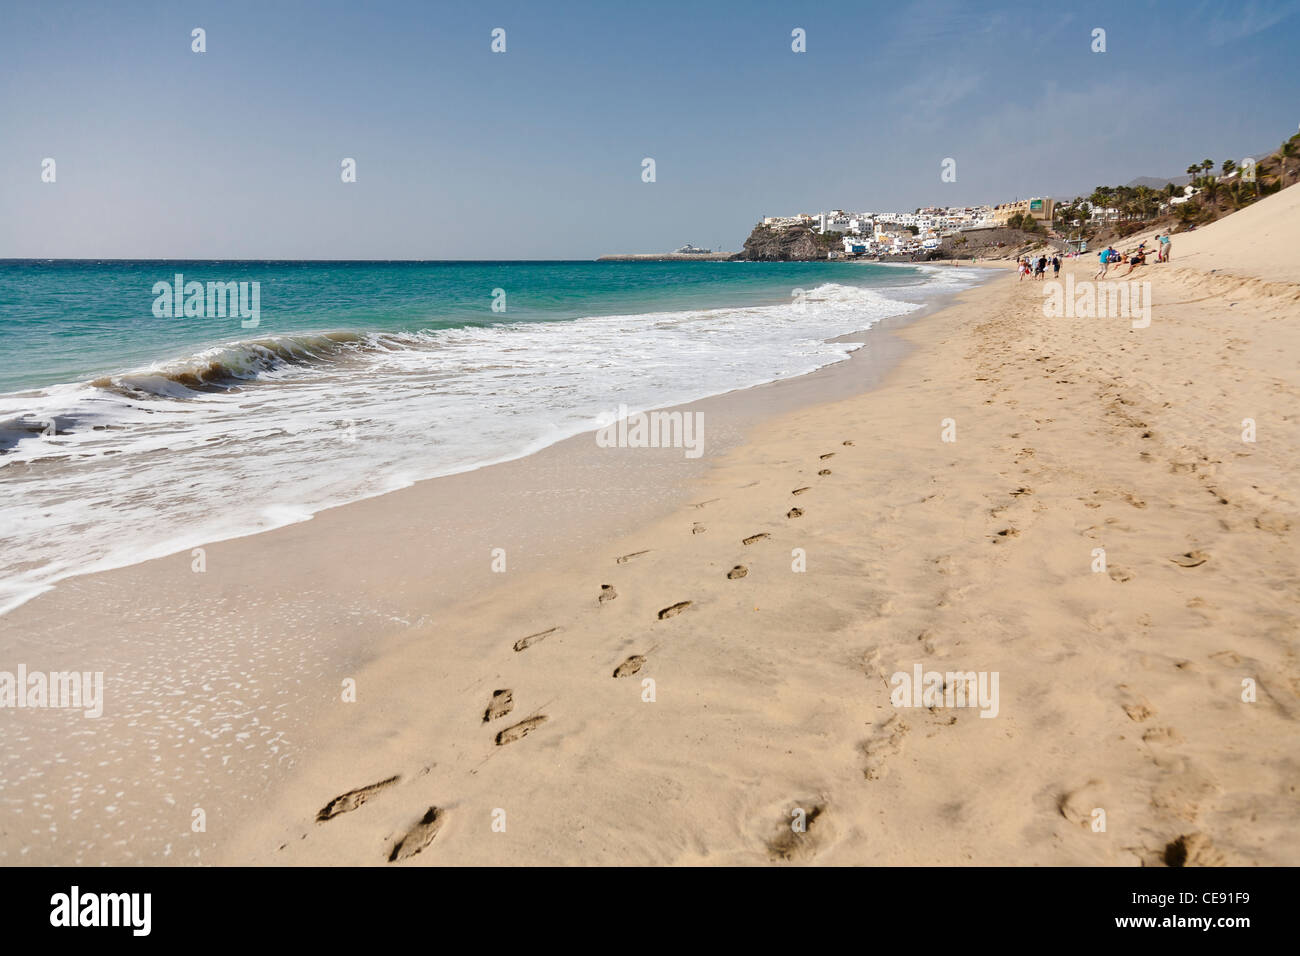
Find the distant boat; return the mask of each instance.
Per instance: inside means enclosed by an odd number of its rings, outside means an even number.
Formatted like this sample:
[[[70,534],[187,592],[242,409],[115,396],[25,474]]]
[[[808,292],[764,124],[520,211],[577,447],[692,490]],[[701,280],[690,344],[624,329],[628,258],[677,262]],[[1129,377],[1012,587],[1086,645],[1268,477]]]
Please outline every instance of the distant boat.
[[[697,247],[689,243],[675,250],[673,254],[711,254],[711,249]]]

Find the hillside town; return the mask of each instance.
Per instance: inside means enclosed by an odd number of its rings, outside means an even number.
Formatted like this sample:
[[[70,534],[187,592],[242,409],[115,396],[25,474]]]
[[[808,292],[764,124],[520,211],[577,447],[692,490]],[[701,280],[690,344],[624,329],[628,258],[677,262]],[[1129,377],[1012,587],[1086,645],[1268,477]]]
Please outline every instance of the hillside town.
[[[968,231],[1004,227],[1014,217],[1027,217],[1050,224],[1055,211],[1056,201],[1048,197],[1036,197],[994,206],[923,207],[909,213],[893,212],[848,212],[838,209],[821,213],[763,217],[761,228],[779,232],[790,228],[811,230],[823,236],[839,234],[841,249],[829,248],[827,258],[869,256],[893,256],[922,254],[937,250],[944,239]]]
[[[939,250],[946,240],[959,240],[962,234],[1005,228],[1059,230],[1065,245],[1080,251],[1084,242],[1064,238],[1069,231],[1080,237],[1088,229],[1129,220],[1173,216],[1190,222],[1200,214],[1200,204],[1207,199],[1217,207],[1219,194],[1255,196],[1255,160],[1224,161],[1222,175],[1212,174],[1210,160],[1188,167],[1189,183],[1180,187],[1168,181],[1162,191],[1148,187],[1098,187],[1089,198],[1062,201],[1049,197],[1035,197],[994,205],[917,208],[914,212],[850,212],[840,209],[810,214],[764,217],[754,231],[780,235],[788,230],[813,233],[822,238],[827,259],[843,258],[926,255]]]

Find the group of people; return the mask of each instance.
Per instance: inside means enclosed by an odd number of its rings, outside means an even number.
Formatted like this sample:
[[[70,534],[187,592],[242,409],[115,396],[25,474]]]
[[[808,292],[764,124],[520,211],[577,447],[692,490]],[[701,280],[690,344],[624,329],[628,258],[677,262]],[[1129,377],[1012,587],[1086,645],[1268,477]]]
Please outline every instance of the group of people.
[[[1049,265],[1053,270],[1054,277],[1058,275],[1061,267],[1060,257],[1054,254],[1050,260],[1043,254],[1036,260],[1026,257],[1018,258],[1017,267],[1020,274],[1020,281],[1031,276],[1036,279],[1042,279]]]
[[[1121,253],[1112,246],[1108,246],[1099,253],[1099,268],[1095,278],[1099,280],[1105,278],[1111,265],[1122,265],[1127,261],[1130,269],[1122,275],[1128,276],[1139,266],[1147,264],[1147,242],[1143,241],[1133,250],[1126,254]],[[1055,277],[1059,276],[1062,261],[1056,253],[1050,259],[1043,253],[1037,259],[1027,256],[1017,258],[1018,281],[1022,281],[1026,278],[1042,279],[1050,265]],[[1171,241],[1169,234],[1157,234],[1152,241],[1158,243],[1155,253],[1155,262],[1166,262],[1170,261]]]
[[[1109,246],[1099,253],[1099,269],[1095,279],[1104,279],[1112,264],[1122,265],[1125,261],[1125,255],[1115,250],[1113,246]],[[1147,244],[1144,240],[1137,248],[1129,253],[1127,257],[1129,268],[1123,275],[1128,276],[1138,265],[1147,265]],[[1156,262],[1169,262],[1171,249],[1171,238],[1167,235],[1157,234],[1153,240],[1159,243],[1156,255]]]

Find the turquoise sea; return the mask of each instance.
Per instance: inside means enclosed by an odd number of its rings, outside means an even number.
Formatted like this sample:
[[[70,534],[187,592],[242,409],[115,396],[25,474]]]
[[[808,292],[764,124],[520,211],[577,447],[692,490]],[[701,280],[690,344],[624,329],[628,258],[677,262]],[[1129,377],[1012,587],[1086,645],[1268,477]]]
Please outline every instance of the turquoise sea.
[[[978,282],[977,270],[830,262],[777,263],[52,261],[0,260],[0,614],[70,575],[133,563],[211,541],[303,520],[321,509],[438,476],[514,458],[609,422],[621,404],[634,411],[676,404],[803,373],[844,359],[856,345],[827,341],[919,307],[926,298]],[[158,292],[179,283],[246,283],[244,304],[257,303],[256,323],[191,296],[188,311]]]

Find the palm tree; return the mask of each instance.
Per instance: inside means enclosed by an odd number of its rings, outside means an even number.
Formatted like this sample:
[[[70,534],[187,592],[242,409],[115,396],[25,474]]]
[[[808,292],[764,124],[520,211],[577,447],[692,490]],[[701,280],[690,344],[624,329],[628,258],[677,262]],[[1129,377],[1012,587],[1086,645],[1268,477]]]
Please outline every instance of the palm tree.
[[[1213,169],[1214,165],[1213,161],[1209,159],[1204,159],[1200,165],[1201,169],[1207,174]]]
[[[1139,212],[1140,218],[1147,218],[1154,204],[1156,193],[1149,187],[1144,185],[1136,188],[1134,200]]]
[[[1137,192],[1133,187],[1125,186],[1120,186],[1115,188],[1117,203],[1121,208],[1126,218],[1134,218],[1138,216],[1139,212],[1136,200],[1137,196]]]
[[[1229,159],[1224,161],[1222,164],[1222,173],[1225,177],[1230,176],[1235,169],[1237,164],[1233,160]]]
[[[1102,209],[1109,208],[1113,203],[1113,192],[1111,187],[1101,186],[1097,186],[1087,200],[1090,205],[1090,219],[1092,214],[1096,213]]]
[[[1201,167],[1196,162],[1187,167],[1186,171],[1191,177],[1191,185],[1195,185],[1196,180]]]

